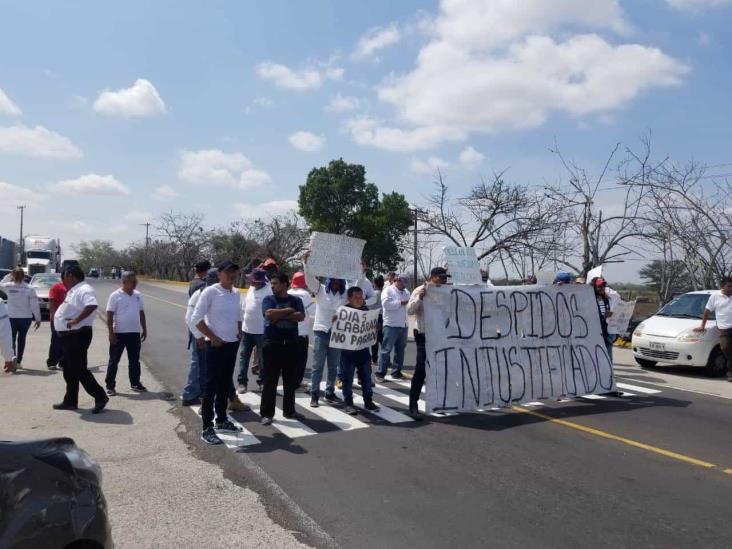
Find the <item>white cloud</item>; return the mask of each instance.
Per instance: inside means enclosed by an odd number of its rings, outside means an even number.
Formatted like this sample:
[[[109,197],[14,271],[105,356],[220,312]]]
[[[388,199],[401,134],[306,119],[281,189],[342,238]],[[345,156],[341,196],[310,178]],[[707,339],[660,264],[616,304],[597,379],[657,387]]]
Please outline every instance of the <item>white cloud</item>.
[[[77,159],[83,156],[82,152],[67,138],[42,126],[28,127],[21,124],[9,127],[0,127],[0,152],[38,157],[43,157],[63,159]]]
[[[320,67],[310,67],[297,70],[292,69],[284,65],[270,62],[261,62],[257,68],[257,73],[259,77],[265,80],[272,81],[276,86],[281,88],[300,92],[320,88],[326,80],[338,80],[342,79],[344,72],[343,68],[326,66]]]
[[[166,200],[174,198],[178,196],[178,193],[169,185],[162,185],[155,188],[152,195],[154,199],[159,200]]]
[[[92,173],[73,179],[64,180],[60,181],[51,188],[58,192],[66,192],[70,191],[79,193],[85,195],[129,195],[129,188],[111,175],[100,175]]]
[[[290,135],[288,139],[291,145],[296,149],[305,152],[317,152],[321,150],[325,143],[325,137],[317,135],[311,132],[305,131],[299,131]]]
[[[181,151],[178,175],[180,179],[189,183],[204,185],[218,185],[242,188],[253,188],[268,182],[270,178],[269,174],[265,171],[254,169],[250,160],[243,153],[226,153],[218,149],[195,151]]]
[[[4,114],[12,116],[20,116],[22,112],[18,105],[11,100],[3,90],[4,89],[0,88],[0,114]]]
[[[402,37],[396,24],[393,23],[387,27],[376,27],[371,29],[361,36],[352,55],[353,58],[357,60],[373,58],[378,51],[398,43]]]
[[[328,105],[324,107],[325,112],[340,113],[352,111],[358,109],[360,105],[359,99],[355,97],[344,96],[339,93],[332,98]]]
[[[469,146],[460,153],[459,158],[459,162],[466,168],[470,169],[474,169],[478,167],[484,159],[485,155],[481,153],[471,146]]]
[[[236,214],[241,218],[247,219],[268,218],[274,217],[278,215],[286,214],[294,210],[296,211],[298,207],[297,201],[291,200],[280,200],[257,204],[237,202],[233,205]]]
[[[413,173],[421,175],[434,175],[438,170],[441,171],[445,169],[449,166],[448,162],[438,157],[433,156],[425,160],[422,160],[414,158],[410,160],[410,169]]]
[[[673,8],[686,11],[701,11],[703,10],[732,4],[732,0],[666,0],[669,5]]]
[[[105,115],[127,117],[144,117],[165,114],[166,106],[154,85],[146,79],[137,79],[131,87],[113,91],[103,91],[92,105],[94,111]]]
[[[355,142],[360,145],[378,148],[391,151],[406,152],[429,149],[444,141],[464,139],[465,135],[461,129],[445,127],[420,127],[407,130],[383,126],[377,121],[365,116],[361,116],[347,121],[346,126]]]
[[[597,34],[576,32],[582,28],[625,34],[631,29],[617,0],[596,0],[588,10],[586,0],[521,0],[442,0],[439,14],[432,24],[430,41],[419,51],[414,69],[407,73],[387,78],[377,89],[381,100],[394,106],[405,129],[387,128],[393,133],[403,132],[411,136],[426,134],[431,137],[417,141],[437,143],[450,139],[464,138],[473,133],[490,133],[540,126],[553,111],[578,116],[611,111],[622,107],[642,93],[651,89],[678,85],[688,68],[656,48],[635,44],[614,44]],[[372,138],[373,127],[353,134],[357,142],[394,149]]]
[[[24,205],[31,206],[40,203],[45,197],[45,195],[28,188],[0,181],[0,196],[4,197],[0,201],[0,211],[4,211],[8,213],[17,213],[16,210],[17,205]]]
[[[267,97],[258,97],[253,99],[250,105],[245,106],[245,113],[250,114],[256,111],[270,108],[274,105],[273,101]]]

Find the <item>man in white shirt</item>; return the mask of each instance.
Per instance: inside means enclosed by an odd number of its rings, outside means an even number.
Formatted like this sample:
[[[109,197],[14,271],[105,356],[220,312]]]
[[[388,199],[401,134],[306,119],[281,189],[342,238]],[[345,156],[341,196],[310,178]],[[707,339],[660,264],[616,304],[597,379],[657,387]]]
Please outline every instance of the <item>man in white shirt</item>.
[[[449,276],[446,270],[442,267],[436,267],[431,270],[429,280],[423,285],[417,287],[411,294],[407,308],[408,315],[415,317],[414,337],[417,350],[415,368],[410,387],[409,413],[414,419],[421,420],[421,414],[418,407],[418,403],[426,375],[426,342],[423,309],[423,301],[428,287],[445,285]]]
[[[384,289],[381,296],[383,315],[383,341],[379,359],[379,364],[376,374],[377,381],[384,382],[387,371],[392,364],[391,356],[394,352],[394,361],[392,369],[392,379],[403,379],[402,369],[408,334],[408,325],[406,308],[411,294],[406,290],[407,276],[400,275],[395,278],[394,283]]]
[[[141,342],[146,340],[147,334],[146,320],[142,295],[136,290],[137,282],[135,273],[131,271],[124,271],[121,276],[122,287],[113,292],[109,297],[106,308],[110,347],[107,373],[105,379],[106,391],[109,396],[116,396],[116,374],[123,352],[127,350],[129,379],[132,390],[143,393],[147,390],[140,381],[140,359]]]
[[[309,336],[313,323],[316,306],[307,287],[305,276],[303,272],[297,272],[293,276],[288,294],[295,296],[301,299],[303,304],[305,317],[302,321],[298,323],[298,336],[296,346],[296,354],[297,374],[295,387],[299,387],[302,384],[307,364],[309,344]]]
[[[206,352],[207,382],[202,404],[202,412],[203,430],[200,438],[208,444],[222,444],[214,428],[214,411],[216,422],[216,429],[227,431],[242,431],[227,418],[227,408],[238,351],[242,325],[242,315],[239,289],[233,286],[239,271],[239,265],[227,260],[217,266],[219,282],[203,290],[191,318],[191,322],[206,338]]]
[[[732,383],[732,277],[727,277],[721,278],[720,285],[721,294],[715,294],[711,295],[705,307],[701,325],[695,330],[703,332],[711,312],[715,314],[716,323],[720,336],[720,348],[726,359],[727,363],[727,380]]]
[[[264,377],[263,370],[262,349],[264,334],[264,317],[262,311],[262,303],[265,297],[272,294],[271,288],[267,281],[267,273],[262,269],[255,269],[247,276],[250,286],[244,299],[243,308],[242,339],[239,358],[238,393],[246,393],[248,386],[248,369],[252,354],[255,348],[260,367],[258,372],[257,383],[261,389]]]
[[[13,372],[16,370],[15,359],[12,343],[12,332],[9,317],[5,303],[0,298],[0,353],[3,358],[5,372]]]
[[[92,413],[96,414],[101,412],[109,400],[104,390],[87,368],[87,352],[92,340],[92,326],[94,322],[94,316],[98,306],[96,296],[92,287],[84,281],[84,274],[79,265],[67,267],[62,276],[62,280],[67,289],[67,293],[63,303],[56,311],[53,320],[55,329],[59,335],[63,349],[64,363],[63,373],[66,384],[66,391],[63,401],[52,406],[57,410],[76,410],[78,406],[78,395],[80,382],[88,394],[96,400]]]

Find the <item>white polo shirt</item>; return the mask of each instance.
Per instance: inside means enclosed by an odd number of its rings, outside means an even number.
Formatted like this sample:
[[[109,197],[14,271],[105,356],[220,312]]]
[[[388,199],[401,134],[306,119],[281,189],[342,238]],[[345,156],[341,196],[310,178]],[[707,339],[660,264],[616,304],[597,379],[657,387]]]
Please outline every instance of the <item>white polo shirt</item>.
[[[137,290],[133,290],[133,294],[127,294],[121,287],[110,295],[106,307],[106,312],[113,312],[113,327],[114,333],[140,333],[141,329],[140,316],[140,311],[144,311],[144,306],[142,296]]]
[[[196,327],[192,322],[193,313],[198,302],[200,298],[202,292],[205,287],[203,287],[193,293],[189,299],[186,310],[185,321],[187,326],[195,339],[205,338],[204,336]]]
[[[381,299],[383,311],[383,326],[404,328],[408,326],[406,304],[400,303],[403,301],[407,302],[410,298],[410,292],[405,289],[400,291],[395,284],[392,284],[382,292]]]
[[[305,317],[304,320],[298,323],[298,336],[303,337],[309,335],[313,322],[316,305],[308,291],[302,288],[290,288],[287,293],[300,298],[303,304]]]
[[[7,295],[7,303],[8,313],[11,318],[22,318],[20,319],[32,318],[37,321],[41,320],[39,304],[35,289],[25,282],[18,283],[11,281],[12,282],[0,283],[0,286]]]
[[[238,341],[238,324],[242,319],[242,314],[239,289],[234,287],[230,290],[223,288],[219,282],[203,290],[191,318],[191,322],[195,327],[201,320],[205,320],[206,324],[213,333],[223,341],[229,343]]]
[[[717,328],[727,330],[732,329],[732,298],[721,293],[711,295],[706,305],[706,309],[715,313]]]
[[[248,290],[244,300],[243,311],[243,325],[242,330],[248,334],[257,335],[264,334],[264,316],[262,310],[262,303],[265,297],[272,294],[271,286],[266,284],[262,288],[256,289],[252,285]]]
[[[98,305],[94,290],[88,283],[81,281],[68,290],[64,301],[55,312],[54,319],[54,327],[57,332],[65,332],[69,330],[66,323],[75,318],[88,306],[94,306]],[[75,331],[83,327],[89,327],[93,326],[95,314],[91,314],[80,322],[72,327],[71,331]]]

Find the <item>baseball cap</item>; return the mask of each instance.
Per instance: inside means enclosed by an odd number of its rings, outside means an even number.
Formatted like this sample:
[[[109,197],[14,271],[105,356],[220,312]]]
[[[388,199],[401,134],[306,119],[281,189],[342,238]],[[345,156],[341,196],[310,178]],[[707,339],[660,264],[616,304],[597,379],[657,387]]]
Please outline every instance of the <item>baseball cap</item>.
[[[298,272],[293,275],[291,282],[291,288],[306,288],[307,286],[305,276],[303,272]]]
[[[442,267],[436,267],[431,269],[430,273],[430,277],[449,277],[452,276],[448,274],[446,269]]]
[[[256,269],[246,276],[249,281],[262,283],[266,282],[266,272],[261,269]]]
[[[278,268],[278,266],[275,260],[271,258],[267,258],[260,266],[260,268],[264,268],[272,266]]]
[[[215,284],[218,283],[218,272],[219,272],[217,268],[212,268],[210,269],[209,269],[206,275],[205,281],[207,286],[210,286]]]
[[[217,267],[218,271],[235,270],[239,270],[239,266],[237,264],[230,260],[226,260],[217,265]]]
[[[555,284],[559,282],[564,283],[571,283],[571,277],[570,273],[563,271],[558,271],[555,276],[554,281]]]
[[[594,287],[602,287],[607,285],[607,282],[602,278],[597,278],[594,283]]]

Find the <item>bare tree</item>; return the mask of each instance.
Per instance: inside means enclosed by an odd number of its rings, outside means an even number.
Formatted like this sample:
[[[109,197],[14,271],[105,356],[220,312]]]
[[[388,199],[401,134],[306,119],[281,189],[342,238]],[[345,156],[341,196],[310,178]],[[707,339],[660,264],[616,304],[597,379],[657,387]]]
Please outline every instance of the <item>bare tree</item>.
[[[653,171],[659,166],[651,163],[650,138],[645,136],[642,140],[643,152],[641,156],[626,148],[624,157],[618,161],[619,143],[612,149],[599,175],[594,178],[583,168],[566,158],[556,146],[552,151],[557,155],[569,176],[567,184],[546,187],[546,197],[558,205],[564,216],[566,230],[561,235],[565,240],[566,255],[558,256],[557,262],[567,266],[584,277],[591,268],[604,264],[621,262],[637,253],[637,247],[632,245],[633,241],[645,237],[647,228],[643,216],[643,206],[650,189],[649,180]]]
[[[171,211],[161,216],[155,227],[175,249],[175,255],[177,259],[176,272],[178,280],[186,280],[195,263],[199,258],[203,247],[207,240],[207,236],[202,227],[203,216],[199,214],[191,214],[175,213]]]
[[[245,224],[251,238],[260,245],[265,255],[272,257],[281,265],[300,264],[309,240],[309,231],[303,219],[294,212],[273,217],[269,219],[259,219]]]

